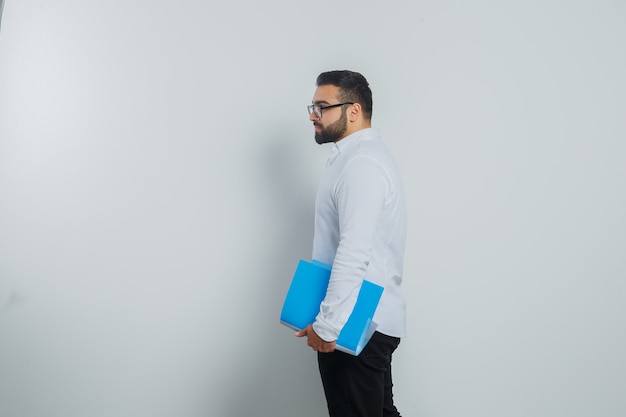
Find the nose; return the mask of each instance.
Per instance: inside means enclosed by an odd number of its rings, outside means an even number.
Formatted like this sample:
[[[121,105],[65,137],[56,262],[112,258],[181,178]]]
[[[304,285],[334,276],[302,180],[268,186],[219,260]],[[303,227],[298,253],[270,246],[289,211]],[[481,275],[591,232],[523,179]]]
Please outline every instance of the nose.
[[[309,116],[309,120],[312,121],[317,121],[321,118],[317,117],[317,116],[315,112],[311,112]]]

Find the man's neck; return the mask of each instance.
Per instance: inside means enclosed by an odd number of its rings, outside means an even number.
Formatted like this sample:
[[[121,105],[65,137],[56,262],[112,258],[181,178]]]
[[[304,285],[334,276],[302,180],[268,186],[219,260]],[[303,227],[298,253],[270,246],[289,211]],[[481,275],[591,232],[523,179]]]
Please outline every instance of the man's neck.
[[[362,130],[371,128],[371,124],[372,123],[368,122],[366,123],[362,123],[357,125],[357,124],[350,125],[348,129],[346,131],[345,135],[335,141],[335,143],[336,143],[349,136],[353,134]]]

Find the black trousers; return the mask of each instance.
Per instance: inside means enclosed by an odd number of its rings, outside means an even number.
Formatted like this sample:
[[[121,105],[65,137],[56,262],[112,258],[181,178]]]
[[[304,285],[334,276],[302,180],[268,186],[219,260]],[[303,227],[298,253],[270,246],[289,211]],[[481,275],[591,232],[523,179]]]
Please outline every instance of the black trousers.
[[[330,353],[318,353],[318,364],[326,398],[330,417],[401,417],[393,402],[393,389],[391,366],[392,354],[400,343],[400,339],[375,332],[370,341],[358,357],[338,351]]]

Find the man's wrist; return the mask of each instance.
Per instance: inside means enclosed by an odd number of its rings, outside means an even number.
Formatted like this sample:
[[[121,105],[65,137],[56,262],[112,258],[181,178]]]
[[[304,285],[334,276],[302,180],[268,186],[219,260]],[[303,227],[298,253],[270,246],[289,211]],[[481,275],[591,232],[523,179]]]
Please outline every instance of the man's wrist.
[[[339,332],[333,329],[328,327],[316,320],[312,325],[313,329],[320,339],[328,343],[336,341],[338,336]]]

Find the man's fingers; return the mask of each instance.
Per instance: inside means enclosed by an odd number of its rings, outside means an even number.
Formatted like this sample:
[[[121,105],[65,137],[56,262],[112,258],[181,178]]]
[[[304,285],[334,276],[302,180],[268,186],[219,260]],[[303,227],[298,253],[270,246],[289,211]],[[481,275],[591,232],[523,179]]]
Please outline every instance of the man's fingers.
[[[309,328],[313,329],[312,328],[312,326],[310,325],[308,326],[300,331],[299,331],[294,334],[298,337],[303,337],[308,335]]]

